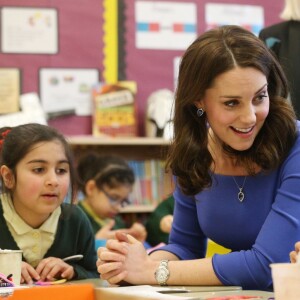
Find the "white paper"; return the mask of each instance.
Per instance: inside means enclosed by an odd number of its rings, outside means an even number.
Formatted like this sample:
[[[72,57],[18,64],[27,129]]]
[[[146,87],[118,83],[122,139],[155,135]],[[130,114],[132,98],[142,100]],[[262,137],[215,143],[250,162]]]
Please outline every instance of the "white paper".
[[[0,114],[10,113],[14,113],[19,111],[19,99],[21,82],[20,73],[20,69],[16,68],[0,68]]]
[[[136,48],[153,49],[160,49],[181,50],[186,49],[197,36],[197,18],[196,3],[182,2],[145,1],[136,1],[135,4],[136,39]]]
[[[92,109],[92,103],[91,90],[94,85],[98,83],[99,79],[99,73],[97,69],[84,69],[42,68],[40,71],[40,95],[43,109],[47,113],[54,113],[68,111],[74,111],[75,114],[82,116],[91,115]]]
[[[172,289],[171,287],[158,287],[146,285],[141,285],[139,286],[117,287],[110,287],[105,289],[105,291],[107,291],[118,294],[123,295],[131,295],[149,298],[154,299],[191,299],[191,297],[184,297],[181,292],[180,294],[181,296],[176,296],[176,294],[164,294],[157,292],[159,291],[168,290],[168,291]]]
[[[41,106],[40,101],[36,93],[29,93],[20,96],[20,104],[22,111],[15,113],[0,115],[0,127],[11,126],[11,127],[29,123],[38,123],[42,124],[47,125],[47,123],[44,112]]]
[[[180,64],[182,57],[174,57],[173,62],[173,67],[174,83],[174,90],[175,92],[177,88],[178,80],[179,70]]]
[[[22,53],[45,54],[54,54],[58,52],[58,26],[57,13],[56,9],[42,8],[3,7],[1,10],[1,42],[2,52],[7,53]]]
[[[0,287],[0,296],[1,300],[6,300],[10,298],[5,298],[12,295],[14,291],[18,289],[22,289],[29,288],[29,286],[21,285],[17,285],[13,287]]]
[[[205,6],[205,14],[206,28],[207,30],[218,26],[227,25],[238,25],[247,29],[257,35],[264,26],[264,10],[262,6],[248,5],[223,4],[211,3],[207,3]]]

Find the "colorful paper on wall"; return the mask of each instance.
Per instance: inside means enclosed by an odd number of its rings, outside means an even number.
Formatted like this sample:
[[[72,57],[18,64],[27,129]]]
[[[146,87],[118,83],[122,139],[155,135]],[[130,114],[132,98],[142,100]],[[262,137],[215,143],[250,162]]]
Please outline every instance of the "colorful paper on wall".
[[[136,107],[136,103],[135,99],[136,91],[136,84],[133,82],[119,82],[115,84],[100,84],[93,89],[93,101],[94,105],[93,118],[93,135],[96,136],[106,135],[111,136],[137,136]]]
[[[142,49],[157,49],[180,50],[184,50],[196,38],[197,32],[197,23],[196,4],[188,2],[177,3],[175,2],[153,1],[135,1],[135,14],[136,30],[135,35],[136,47]]]
[[[251,5],[222,4],[214,3],[207,3],[205,6],[205,12],[206,30],[219,26],[226,25],[238,25],[243,27],[251,31],[257,35],[264,26],[264,10],[263,6]]]

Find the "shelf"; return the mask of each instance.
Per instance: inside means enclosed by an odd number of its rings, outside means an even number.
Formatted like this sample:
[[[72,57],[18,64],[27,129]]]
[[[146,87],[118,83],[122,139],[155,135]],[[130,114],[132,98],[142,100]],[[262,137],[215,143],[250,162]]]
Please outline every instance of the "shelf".
[[[168,146],[170,143],[170,141],[162,138],[135,137],[115,137],[117,138],[109,137],[98,137],[90,136],[86,135],[88,136],[71,136],[67,137],[68,141],[71,145],[81,146],[88,145],[118,145],[141,146]]]
[[[137,194],[135,195],[135,199],[141,199],[146,198],[145,203],[155,203],[160,201],[172,191],[171,178],[170,174],[162,174],[165,169],[160,169],[167,156],[167,154],[171,141],[161,138],[137,137],[109,137],[105,136],[97,137],[90,135],[84,135],[80,136],[68,136],[67,139],[73,150],[75,159],[75,162],[88,151],[94,151],[106,155],[114,155],[119,156],[132,163],[142,170],[143,162],[148,161],[146,165],[149,173],[149,165],[153,173],[157,172],[160,176],[159,182],[154,181],[157,185],[161,184],[164,188],[157,187],[156,199],[148,199],[150,196],[144,197],[142,187],[137,188]],[[121,209],[121,212],[125,218],[131,215],[134,219],[136,215],[140,216],[150,213],[155,209],[155,205],[140,204],[142,205],[131,205]],[[144,184],[145,178],[141,178],[141,184]],[[143,203],[143,201],[134,201],[131,203]],[[155,188],[152,183],[150,188]],[[137,178],[136,182],[139,182],[137,174]],[[147,183],[150,179],[147,177]]]
[[[95,137],[91,135],[85,135],[83,136],[71,136],[67,137],[68,142],[72,147],[76,157],[89,150],[98,152],[103,154],[110,155],[116,155],[121,156],[129,160],[142,160],[154,158],[155,159],[165,159],[169,145],[170,145],[170,141],[162,138],[134,137],[99,137]]]
[[[130,205],[125,207],[120,210],[120,213],[151,213],[155,208],[155,206],[153,205]]]

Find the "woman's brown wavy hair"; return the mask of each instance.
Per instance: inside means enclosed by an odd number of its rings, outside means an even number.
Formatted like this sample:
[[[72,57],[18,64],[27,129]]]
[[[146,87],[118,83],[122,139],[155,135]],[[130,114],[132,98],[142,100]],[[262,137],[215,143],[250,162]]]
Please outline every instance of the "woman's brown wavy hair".
[[[177,178],[177,182],[184,193],[188,195],[194,195],[206,188],[211,186],[212,180],[211,175],[212,157],[208,149],[208,124],[205,116],[197,117],[195,103],[203,97],[206,90],[212,86],[214,80],[217,76],[238,66],[243,68],[252,67],[262,72],[267,78],[270,103],[269,113],[261,130],[251,148],[245,151],[237,151],[223,144],[224,151],[237,158],[237,162],[244,165],[250,175],[254,175],[253,167],[255,163],[264,170],[269,171],[279,166],[283,161],[294,143],[296,136],[296,118],[293,108],[287,99],[288,93],[288,87],[285,75],[280,65],[262,41],[249,31],[238,26],[228,25],[208,31],[197,38],[189,47],[184,54],[180,64],[178,83],[175,100],[174,129],[174,138],[168,155],[167,166]]]

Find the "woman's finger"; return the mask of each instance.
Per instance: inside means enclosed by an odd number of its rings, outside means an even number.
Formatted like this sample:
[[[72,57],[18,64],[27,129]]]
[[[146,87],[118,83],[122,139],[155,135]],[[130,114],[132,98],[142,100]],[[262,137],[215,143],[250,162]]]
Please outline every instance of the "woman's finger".
[[[127,247],[127,243],[125,242],[119,242],[121,241],[110,239],[112,240],[108,240],[106,244],[106,248],[109,250],[113,250],[121,253],[126,254],[128,253]]]
[[[122,267],[122,263],[120,262],[109,262],[107,263],[106,263],[99,265],[97,269],[100,274],[106,274],[116,270],[118,270]]]
[[[120,262],[124,262],[125,260],[125,255],[122,254],[118,252],[112,251],[108,251],[108,250],[106,251],[101,251],[98,255],[98,259],[101,261],[106,262],[111,261]]]
[[[121,271],[115,270],[115,271],[105,274],[101,274],[100,277],[101,279],[106,280],[111,284],[116,284],[124,280],[127,274],[127,271]]]
[[[111,284],[117,284],[122,281],[126,278],[128,272],[126,271],[122,271],[122,272],[115,276],[112,277],[107,281]]]
[[[100,253],[104,251],[105,251],[109,250],[105,247],[99,247],[97,250],[97,255],[99,258]]]

